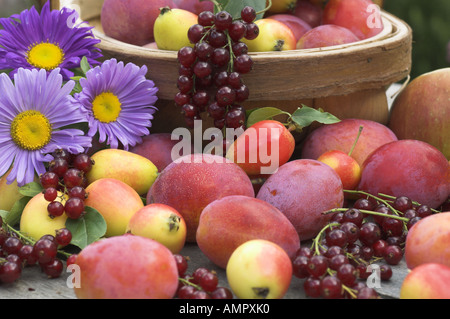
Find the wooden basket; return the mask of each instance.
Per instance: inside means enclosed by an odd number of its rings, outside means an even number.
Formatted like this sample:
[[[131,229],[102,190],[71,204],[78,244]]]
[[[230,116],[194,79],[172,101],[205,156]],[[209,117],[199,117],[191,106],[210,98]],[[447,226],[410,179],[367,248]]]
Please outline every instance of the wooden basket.
[[[389,113],[386,90],[391,84],[405,79],[410,74],[412,43],[412,31],[406,23],[383,10],[382,17],[385,28],[381,33],[372,38],[350,44],[317,49],[297,50],[278,52],[251,53],[254,63],[254,70],[244,76],[244,82],[249,86],[250,96],[244,107],[248,108],[272,106],[291,112],[302,104],[328,111],[340,118],[364,118],[387,124]],[[173,102],[173,97],[177,92],[176,81],[178,74],[177,52],[145,48],[118,41],[105,35],[102,30],[100,16],[103,0],[51,0],[52,9],[59,9],[64,5],[79,9],[80,19],[89,22],[94,28],[93,33],[102,42],[98,45],[106,59],[113,58],[126,62],[132,62],[138,65],[148,65],[148,76],[159,89],[157,106],[159,109],[151,132],[170,132],[175,128],[184,126],[184,120],[179,109]]]

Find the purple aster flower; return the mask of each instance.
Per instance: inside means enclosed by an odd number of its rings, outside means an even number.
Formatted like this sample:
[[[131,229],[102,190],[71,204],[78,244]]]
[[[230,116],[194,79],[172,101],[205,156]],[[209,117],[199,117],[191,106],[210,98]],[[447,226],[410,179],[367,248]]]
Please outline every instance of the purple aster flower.
[[[70,94],[75,84],[74,81],[69,81],[63,87],[63,78],[58,68],[48,74],[46,70],[31,70],[20,68],[14,76],[14,83],[6,73],[0,74],[0,123],[0,176],[4,175],[12,165],[12,170],[8,175],[7,182],[10,183],[17,179],[18,186],[22,186],[34,180],[35,172],[39,175],[45,172],[45,163],[54,159],[51,153],[58,149],[62,149],[74,154],[84,152],[86,148],[91,147],[91,138],[84,135],[83,130],[64,128],[68,125],[85,122],[86,115],[82,113],[77,103]]]
[[[60,11],[50,9],[48,1],[43,7],[40,13],[33,7],[9,18],[0,18],[0,24],[3,28],[0,32],[0,70],[10,70],[11,79],[19,68],[36,69],[45,69],[49,71],[59,68],[65,80],[69,80],[74,74],[71,70],[79,67],[82,59],[85,55],[92,66],[100,63],[95,60],[102,56],[99,49],[94,46],[101,41],[94,38],[90,27],[81,27],[81,24],[74,25],[73,21],[77,14],[75,10],[64,8]]]
[[[105,143],[112,148],[118,148],[121,144],[124,149],[142,142],[142,136],[148,135],[153,115],[157,110],[154,104],[157,100],[156,92],[159,90],[154,86],[154,82],[146,78],[147,66],[138,67],[136,64],[119,62],[115,59],[105,60],[101,65],[89,70],[86,74],[86,78],[80,78],[80,84],[83,90],[74,96],[80,103],[83,110],[87,112],[89,127],[88,135],[92,137],[98,133],[99,143]]]

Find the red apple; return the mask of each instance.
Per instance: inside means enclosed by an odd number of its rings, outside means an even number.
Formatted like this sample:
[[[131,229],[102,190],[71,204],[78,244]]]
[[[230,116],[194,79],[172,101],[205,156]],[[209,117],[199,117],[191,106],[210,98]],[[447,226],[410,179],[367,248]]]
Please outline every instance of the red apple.
[[[439,149],[450,161],[450,68],[444,68],[420,75],[407,85],[401,93],[395,98],[392,109],[388,125],[392,131],[396,134],[399,139],[417,139],[428,143]]]
[[[74,285],[75,294],[80,299],[170,299],[174,297],[178,287],[178,270],[172,253],[163,245],[151,239],[132,235],[123,235],[99,240],[86,247],[78,254],[76,261],[80,281],[78,286]]]
[[[329,24],[331,25],[322,25],[314,28],[305,33],[298,41],[296,47],[298,49],[303,49],[316,48],[327,47],[351,43],[359,41],[359,40],[349,29],[339,26]]]
[[[191,12],[197,15],[204,11],[209,11],[213,12],[214,10],[214,6],[213,2],[209,1],[195,0],[173,0],[173,1],[178,7],[178,8],[186,10]]]
[[[302,158],[316,159],[321,155],[327,151],[334,150],[340,150],[346,153],[349,153],[355,141],[355,139],[361,126],[364,128],[358,140],[358,142],[351,154],[361,166],[369,154],[382,145],[394,141],[398,140],[394,133],[386,126],[377,122],[363,119],[345,119],[340,122],[321,126],[310,133],[305,139],[302,149]]]
[[[439,263],[426,263],[415,268],[407,274],[402,283],[400,293],[400,299],[450,299],[450,288],[448,284],[450,281],[450,267]]]
[[[297,41],[308,31],[311,30],[311,26],[303,20],[300,18],[291,14],[276,14],[269,17],[272,19],[274,19],[283,23],[287,25],[292,31]]]
[[[172,0],[154,0],[150,1],[144,0],[104,0],[101,12],[101,23],[105,34],[110,37],[128,43],[141,46],[154,41],[153,28],[154,23],[160,12],[160,8],[167,6],[173,8],[177,8]]]
[[[275,172],[279,167],[287,162],[291,157],[295,148],[295,140],[293,136],[283,124],[277,121],[271,120],[266,120],[255,123],[244,131],[229,148],[226,155],[227,158],[233,161],[245,171],[248,175],[271,174]]]
[[[371,0],[329,0],[324,8],[323,17],[323,24],[333,24],[345,27],[351,31],[361,40],[372,37],[379,33],[383,30],[383,23],[381,19],[380,10]]]
[[[160,173],[167,165],[168,165],[174,160],[184,155],[189,155],[187,154],[172,154],[172,150],[174,150],[174,148],[180,141],[170,133],[152,133],[142,138],[142,143],[137,144],[129,149],[130,152],[140,155],[150,160],[157,168]],[[193,145],[191,149],[193,151]]]
[[[344,200],[343,185],[337,173],[329,166],[316,160],[302,159],[287,162],[280,167],[277,172],[271,175],[262,186],[257,195],[257,198],[266,201],[274,206],[284,213],[294,226],[299,234],[300,240],[307,240],[315,237],[318,233],[329,221],[332,215],[330,214],[324,215],[323,212],[334,208],[338,208],[342,207]]]
[[[413,269],[423,264],[430,263],[438,263],[450,267],[450,249],[449,245],[450,231],[450,212],[444,212],[428,216],[415,223],[408,232],[405,245],[405,260],[409,269]]]
[[[322,7],[307,0],[299,0],[296,5],[294,12],[292,14],[300,18],[304,21],[308,23],[312,28],[316,27],[322,24],[323,11]]]
[[[203,154],[184,155],[170,164],[159,175],[147,194],[146,200],[146,204],[157,203],[165,204],[174,208],[183,216],[187,226],[187,231],[186,242],[195,242],[196,233],[198,226],[200,215],[203,209],[213,201],[231,195],[241,195],[254,197],[254,190],[251,182],[247,174],[236,164],[219,155]]]
[[[418,140],[398,140],[381,146],[368,156],[362,166],[362,176],[358,189],[368,192],[375,195],[381,193],[397,197],[402,196],[407,196],[412,200],[428,206],[432,208],[437,208],[447,199],[450,194],[450,167],[449,162],[441,152],[429,144]]]

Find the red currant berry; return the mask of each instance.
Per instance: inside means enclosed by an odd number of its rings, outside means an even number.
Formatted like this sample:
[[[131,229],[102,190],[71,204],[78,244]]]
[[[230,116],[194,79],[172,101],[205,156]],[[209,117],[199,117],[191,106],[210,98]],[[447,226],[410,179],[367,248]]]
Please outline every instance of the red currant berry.
[[[44,189],[44,196],[45,200],[50,202],[54,201],[57,197],[58,193],[57,189],[52,187],[51,187]]]
[[[64,206],[64,209],[67,216],[72,219],[76,219],[80,218],[83,214],[85,208],[84,201],[77,197],[72,197],[67,200]]]

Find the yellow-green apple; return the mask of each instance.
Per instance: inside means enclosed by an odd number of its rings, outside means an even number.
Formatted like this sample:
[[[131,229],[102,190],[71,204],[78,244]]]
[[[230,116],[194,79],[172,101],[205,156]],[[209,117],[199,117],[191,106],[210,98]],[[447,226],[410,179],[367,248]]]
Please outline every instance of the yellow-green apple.
[[[214,5],[212,1],[202,0],[173,0],[173,1],[178,8],[186,10],[198,15],[199,14],[204,11],[209,11],[213,12],[214,10]]]
[[[104,217],[107,227],[105,235],[107,237],[122,235],[126,233],[126,229],[131,218],[138,210],[145,206],[138,193],[131,187],[127,184],[119,180],[111,178],[102,178],[93,182],[86,188],[87,198],[85,201],[85,205],[95,209]]]
[[[248,47],[249,52],[262,52],[275,51],[294,50],[296,47],[296,39],[294,34],[288,26],[279,21],[273,19],[267,18],[255,20],[255,24],[259,27],[259,34],[254,40],[242,39],[242,40]]]
[[[270,19],[274,19],[283,23],[287,25],[291,30],[294,34],[297,42],[307,31],[311,30],[311,26],[303,20],[295,15],[291,14],[279,13],[281,14],[275,14],[270,16]]]
[[[296,49],[306,49],[327,47],[345,44],[352,43],[359,41],[359,39],[354,35],[352,31],[344,27],[328,24],[330,25],[321,25],[314,28],[305,33],[298,41],[296,45]]]
[[[361,119],[343,119],[340,122],[321,126],[308,134],[302,147],[301,158],[316,159],[321,155],[327,151],[334,150],[340,150],[346,153],[349,153],[354,143],[355,139],[361,126],[365,127],[364,128],[352,153],[352,157],[356,159],[359,165],[361,166],[369,154],[380,146],[390,142],[398,140],[395,134],[386,126],[380,123],[374,121]]]
[[[19,187],[16,180],[9,184],[7,181],[7,177],[11,169],[9,169],[8,172],[3,175],[0,179],[0,210],[10,211],[14,204],[24,196],[19,193]]]
[[[178,270],[172,253],[163,245],[149,238],[125,234],[125,235],[102,239],[91,244],[84,248],[78,255],[75,262],[79,269],[75,268],[73,285],[75,294],[79,299],[170,299],[174,297],[178,287]]]
[[[237,195],[230,195],[214,201],[204,208],[201,214],[196,235],[197,245],[206,257],[221,268],[226,268],[227,263],[231,255],[236,248],[243,243],[249,240],[256,239],[264,239],[275,243],[284,249],[290,258],[294,258],[297,251],[300,246],[300,240],[296,230],[284,214],[275,207],[264,201],[252,197]]]
[[[439,149],[450,161],[450,68],[443,68],[420,75],[407,85],[395,99],[392,108],[390,118],[388,125],[392,131],[396,134],[399,139],[417,139],[428,143]]]
[[[322,162],[328,165],[334,169],[339,176],[343,184],[343,190],[355,190],[360,182],[361,176],[361,170],[360,166],[355,159],[350,156],[346,153],[339,150],[331,150],[333,151],[328,151],[321,155],[317,160]]]
[[[443,212],[425,217],[413,225],[411,229],[409,229],[406,239],[404,257],[408,268],[413,269],[421,264],[432,263],[439,263],[450,267],[450,250],[448,240],[450,237],[450,212]]]
[[[238,165],[222,156],[216,155],[197,153],[182,156],[167,166],[159,175],[147,194],[146,201],[147,204],[156,203],[160,203],[168,205],[176,209],[183,217],[186,223],[187,229],[186,242],[195,242],[196,233],[201,212],[208,204],[217,199],[231,195],[242,195],[254,197],[254,190],[251,182],[248,176]]]
[[[359,164],[351,155],[357,143],[361,133],[364,127],[361,126],[350,152],[346,153],[340,150],[331,150],[326,152],[320,156],[317,160],[322,162],[328,165],[334,169],[339,176],[343,184],[343,190],[355,190],[357,187],[361,179],[361,168]]]
[[[450,194],[450,169],[449,162],[440,151],[428,143],[417,140],[398,140],[381,146],[371,153],[362,165],[362,174],[360,183],[357,189],[374,194],[387,194],[395,197],[404,196],[408,197],[412,200],[430,207],[431,208],[437,208],[447,199]]]
[[[232,254],[226,268],[226,276],[231,289],[238,298],[243,299],[279,299],[283,298],[287,291],[291,282],[292,276],[292,264],[291,260],[284,250],[276,244],[270,241],[259,239],[254,239],[241,244]]]
[[[191,26],[197,23],[197,15],[189,11],[177,8],[171,9],[168,7],[163,7],[154,24],[154,35],[155,41],[159,49],[166,50],[177,51],[183,47],[188,46],[193,46],[188,37],[188,31]]]
[[[177,8],[172,0],[154,0],[150,1],[144,0],[104,0],[101,11],[101,21],[102,27],[106,35],[115,39],[128,43],[140,46],[150,42],[154,41],[154,24],[160,12],[161,7]]]
[[[295,8],[296,4],[298,0],[271,0],[271,5],[269,9],[268,10],[269,13],[283,13],[292,12]],[[266,7],[269,3],[269,2],[268,0],[266,2]]]
[[[402,283],[400,291],[400,299],[450,299],[450,288],[448,284],[450,281],[450,267],[439,263],[426,263],[418,266],[413,269],[407,274]]]
[[[65,228],[65,223],[67,219],[66,213],[56,217],[50,217],[47,208],[49,202],[44,197],[44,193],[39,193],[29,200],[22,212],[20,220],[19,230],[35,240],[39,239],[45,235],[51,235],[55,236],[55,232],[60,229]],[[59,192],[55,201],[64,203],[64,202],[68,197]]]
[[[131,218],[128,224],[126,232],[131,234],[150,238],[157,241],[167,247],[174,254],[179,253],[185,245],[186,235],[186,225],[184,220],[180,213],[168,205],[154,203],[156,204],[148,204],[136,212]]]
[[[102,178],[113,178],[121,181],[129,185],[140,195],[145,195],[153,184],[158,174],[158,169],[148,158],[132,152],[119,149],[103,149],[93,154],[90,159],[94,161],[92,168],[86,175],[89,184]]]

